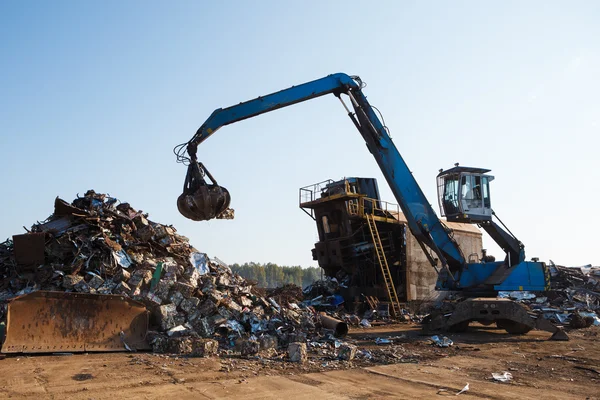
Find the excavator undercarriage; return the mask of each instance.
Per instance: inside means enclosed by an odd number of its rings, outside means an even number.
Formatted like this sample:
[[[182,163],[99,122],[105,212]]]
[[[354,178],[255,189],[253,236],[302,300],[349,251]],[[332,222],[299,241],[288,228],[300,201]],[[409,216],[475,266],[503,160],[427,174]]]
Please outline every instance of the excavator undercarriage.
[[[498,328],[506,330],[509,334],[525,334],[534,329],[543,330],[553,333],[550,340],[569,340],[565,332],[542,317],[530,315],[521,305],[509,299],[499,298],[471,298],[457,303],[456,308],[450,313],[437,312],[430,315],[423,323],[423,330],[429,333],[438,331],[465,332],[471,322],[478,322],[484,325],[490,325],[495,323]]]

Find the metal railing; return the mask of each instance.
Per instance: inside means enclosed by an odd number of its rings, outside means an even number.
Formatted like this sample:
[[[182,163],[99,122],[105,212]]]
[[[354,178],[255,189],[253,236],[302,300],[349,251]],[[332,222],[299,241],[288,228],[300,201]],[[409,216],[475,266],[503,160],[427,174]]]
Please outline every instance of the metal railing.
[[[397,204],[362,196],[353,191],[349,181],[345,179],[343,189],[338,185],[332,186],[336,181],[329,179],[324,181],[303,187],[299,189],[299,204],[301,209],[314,219],[314,211],[311,207],[309,212],[303,205],[317,200],[325,199],[342,194],[349,194],[357,197],[346,200],[348,214],[354,216],[365,218],[366,215],[370,215],[387,220],[391,220],[398,221],[398,216],[401,212],[399,205]]]
[[[299,189],[299,202],[301,206],[304,203],[311,202],[320,198],[325,197],[324,194],[330,184],[334,183],[334,181],[330,179],[324,181],[303,187]]]
[[[347,201],[348,209],[348,213],[355,216],[364,217],[367,215],[371,215],[387,219],[393,219],[397,220],[398,216],[401,212],[399,205],[385,201],[364,197],[353,199]]]

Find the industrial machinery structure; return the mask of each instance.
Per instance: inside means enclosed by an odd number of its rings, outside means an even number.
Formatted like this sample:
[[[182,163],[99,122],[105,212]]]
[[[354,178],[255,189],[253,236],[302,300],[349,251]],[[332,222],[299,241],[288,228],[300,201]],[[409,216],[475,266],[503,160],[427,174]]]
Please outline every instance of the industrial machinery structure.
[[[497,291],[515,290],[543,291],[549,287],[549,273],[545,264],[536,260],[526,262],[523,245],[512,235],[493,222],[489,186],[492,177],[486,174],[489,170],[456,166],[438,175],[439,198],[443,214],[450,220],[481,224],[506,253],[505,260],[496,262],[485,259],[475,262],[467,260],[449,230],[436,214],[389,136],[387,127],[382,123],[362,91],[363,84],[359,77],[338,73],[226,108],[215,110],[199,129],[190,141],[174,148],[179,161],[189,165],[183,194],[178,198],[178,208],[185,217],[195,220],[205,220],[220,216],[227,211],[230,197],[228,191],[221,187],[198,161],[197,154],[198,145],[223,126],[281,108],[328,94],[334,94],[340,101],[378,164],[406,219],[409,229],[416,238],[438,275],[436,289],[462,292],[471,298],[461,303],[449,317],[442,316],[431,322],[431,326],[446,329],[465,330],[470,321],[492,322],[512,333],[524,333],[536,327],[552,331],[556,330],[539,319],[535,321],[518,303],[496,298]],[[381,258],[382,243],[376,225],[372,228],[378,262],[384,269],[392,303],[396,303],[394,284],[387,261]],[[349,97],[351,110],[343,100],[342,95]],[[375,216],[367,218],[373,225]],[[211,180],[210,184],[204,180],[205,175]]]
[[[314,260],[317,260],[326,275],[344,283],[339,291],[346,301],[347,307],[352,303],[360,303],[374,299],[389,300],[393,312],[397,312],[397,303],[406,301],[405,283],[407,278],[406,227],[398,218],[400,210],[398,205],[381,201],[376,179],[371,178],[348,178],[338,181],[329,180],[300,188],[300,208],[316,221],[319,240],[312,251]]]
[[[418,242],[407,227],[407,222],[398,205],[381,200],[376,179],[349,177],[337,181],[329,180],[299,188],[299,207],[315,221],[318,234],[318,241],[312,251],[313,259],[317,261],[326,276],[336,279],[339,284],[337,291],[345,300],[346,308],[356,313],[360,307],[379,303],[384,310],[390,296],[386,282],[386,264],[392,279],[398,300],[401,304],[413,301],[432,301],[432,293],[437,277]],[[484,251],[481,231],[471,224],[447,222],[454,238],[470,262],[479,262]],[[314,295],[319,295],[318,285]],[[376,256],[379,250],[382,257]]]

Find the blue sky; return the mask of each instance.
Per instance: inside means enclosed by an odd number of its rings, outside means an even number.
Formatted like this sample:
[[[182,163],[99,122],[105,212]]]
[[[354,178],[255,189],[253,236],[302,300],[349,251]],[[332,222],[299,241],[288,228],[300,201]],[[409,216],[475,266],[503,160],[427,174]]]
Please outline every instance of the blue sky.
[[[176,207],[186,169],[175,162],[172,147],[189,139],[213,110],[337,72],[359,75],[368,85],[364,90],[371,103],[382,111],[394,141],[436,210],[435,174],[456,163],[493,169],[492,200],[495,211],[526,246],[527,256],[568,265],[600,264],[600,253],[594,248],[600,219],[595,209],[600,167],[596,152],[600,130],[600,23],[600,3],[592,1],[467,2],[399,1],[314,1],[292,2],[266,1],[188,2],[125,1],[83,2],[1,1],[0,6],[0,166],[3,184],[0,199],[0,239],[7,238],[51,214],[56,195],[69,201],[89,189],[108,193],[149,213],[152,220],[173,225],[199,249],[231,263],[250,261],[313,266],[310,250],[317,239],[315,223],[298,208],[298,188],[324,179],[357,176],[378,178],[383,199],[395,201],[378,167],[335,97],[324,97],[225,127],[200,146],[199,157],[231,195],[237,218],[231,221],[190,222],[178,214]],[[498,258],[501,252],[486,239],[484,243]]]

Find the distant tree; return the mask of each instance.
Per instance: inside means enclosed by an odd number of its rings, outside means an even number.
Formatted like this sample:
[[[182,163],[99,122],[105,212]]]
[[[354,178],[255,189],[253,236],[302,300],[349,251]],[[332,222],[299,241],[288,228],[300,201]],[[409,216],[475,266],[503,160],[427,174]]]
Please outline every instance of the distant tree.
[[[283,269],[284,267],[280,267],[273,263],[267,263],[265,266],[265,270],[268,286],[268,287],[272,288],[281,286],[284,281],[284,276]]]
[[[306,287],[321,277],[321,269],[317,267],[302,268],[301,266],[279,266],[273,263],[262,264],[253,262],[241,264],[236,263],[229,266],[235,274],[236,273],[246,279],[250,279],[258,282],[259,287],[269,288],[280,287],[289,282],[301,287]]]
[[[315,281],[320,279],[321,277],[321,268],[317,267],[309,267],[303,269],[302,286],[303,288],[310,285]]]
[[[260,264],[255,263],[251,263],[254,277],[253,279],[257,281],[258,282],[258,286],[263,287],[268,287],[268,283],[266,278],[265,267]]]

